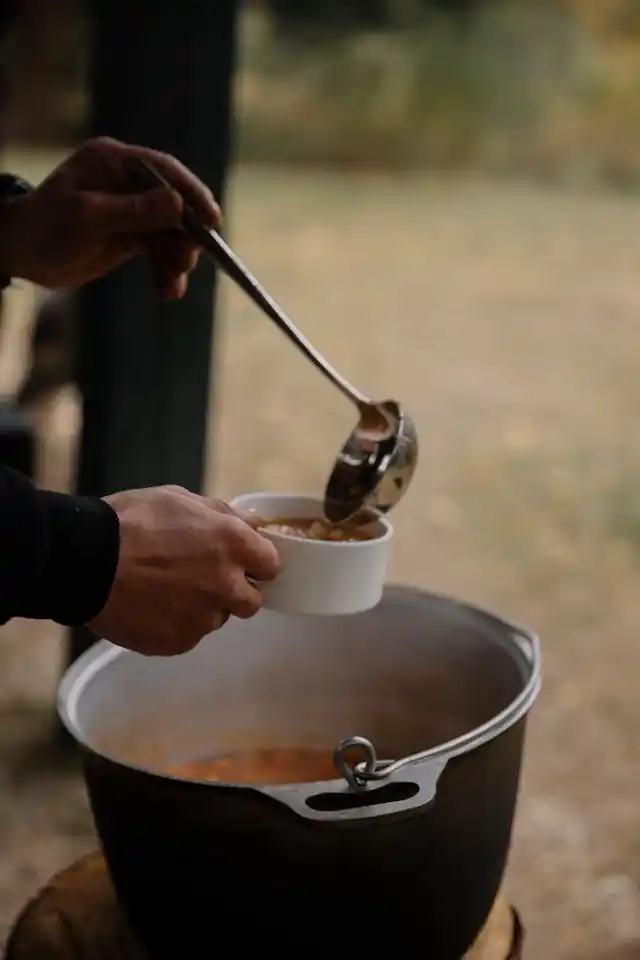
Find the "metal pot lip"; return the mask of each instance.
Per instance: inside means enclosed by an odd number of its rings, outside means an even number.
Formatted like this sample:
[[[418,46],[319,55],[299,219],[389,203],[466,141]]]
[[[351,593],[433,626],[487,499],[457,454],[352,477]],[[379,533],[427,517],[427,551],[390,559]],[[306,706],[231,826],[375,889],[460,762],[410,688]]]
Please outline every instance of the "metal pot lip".
[[[470,752],[500,736],[526,716],[537,699],[542,681],[540,641],[538,635],[522,625],[499,616],[477,605],[441,594],[405,586],[389,586],[386,591],[387,596],[415,596],[443,602],[476,614],[504,630],[505,646],[518,647],[523,671],[527,670],[528,678],[521,691],[508,706],[485,723],[454,739],[438,745],[411,758],[416,763],[444,757],[448,760]],[[137,656],[132,653],[105,640],[100,640],[67,669],[58,687],[57,708],[61,721],[76,742],[90,752],[118,764],[165,779],[208,787],[236,787],[240,789],[260,789],[232,783],[189,781],[128,762],[97,749],[84,734],[78,720],[78,705],[85,690],[97,674],[112,661],[122,656]]]

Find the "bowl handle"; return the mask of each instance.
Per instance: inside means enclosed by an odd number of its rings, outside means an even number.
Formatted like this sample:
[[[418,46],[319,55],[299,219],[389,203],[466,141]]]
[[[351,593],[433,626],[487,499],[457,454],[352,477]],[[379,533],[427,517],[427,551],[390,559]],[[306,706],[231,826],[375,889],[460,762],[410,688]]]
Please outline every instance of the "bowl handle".
[[[265,795],[283,804],[300,817],[320,823],[332,824],[349,823],[380,818],[397,817],[429,806],[435,799],[438,781],[447,763],[447,758],[438,757],[411,764],[384,780],[367,785],[365,789],[356,790],[343,780],[255,788]]]

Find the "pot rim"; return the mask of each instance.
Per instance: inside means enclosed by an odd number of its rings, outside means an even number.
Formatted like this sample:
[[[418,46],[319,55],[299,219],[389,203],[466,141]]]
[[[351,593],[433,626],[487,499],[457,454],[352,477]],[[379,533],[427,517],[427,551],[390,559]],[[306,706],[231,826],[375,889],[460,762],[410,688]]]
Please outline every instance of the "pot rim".
[[[499,737],[526,716],[535,702],[541,689],[542,677],[540,640],[537,634],[517,622],[503,618],[480,606],[442,594],[405,586],[388,586],[386,590],[387,595],[412,594],[447,603],[474,613],[504,630],[504,639],[498,642],[504,646],[515,647],[519,650],[521,670],[528,672],[528,677],[521,691],[504,709],[489,720],[458,737],[416,754],[396,759],[402,766],[442,758],[451,759],[470,752]],[[85,734],[78,720],[78,706],[83,693],[98,673],[112,661],[122,656],[136,656],[132,652],[102,639],[84,653],[67,669],[60,682],[57,695],[57,710],[62,723],[77,743],[91,753],[128,768],[163,778],[210,787],[231,787],[247,789],[247,785],[222,782],[193,781],[127,761],[95,747]]]

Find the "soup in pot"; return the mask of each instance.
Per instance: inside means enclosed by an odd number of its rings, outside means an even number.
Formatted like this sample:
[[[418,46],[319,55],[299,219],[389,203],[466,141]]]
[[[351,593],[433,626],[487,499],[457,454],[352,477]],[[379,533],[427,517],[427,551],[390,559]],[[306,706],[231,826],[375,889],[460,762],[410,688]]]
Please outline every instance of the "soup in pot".
[[[332,752],[327,750],[302,748],[284,748],[280,749],[263,749],[236,753],[226,756],[177,764],[167,768],[165,772],[180,778],[208,782],[220,782],[253,785],[271,785],[323,781],[340,778],[334,764]]]

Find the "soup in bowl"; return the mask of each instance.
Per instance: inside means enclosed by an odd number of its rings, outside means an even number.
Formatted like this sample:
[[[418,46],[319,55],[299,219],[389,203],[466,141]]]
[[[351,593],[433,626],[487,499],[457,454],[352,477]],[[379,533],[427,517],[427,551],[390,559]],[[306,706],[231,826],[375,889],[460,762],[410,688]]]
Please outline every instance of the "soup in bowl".
[[[334,524],[324,519],[308,518],[292,518],[291,517],[270,519],[258,528],[263,531],[301,539],[337,543],[363,542],[375,539],[376,533],[367,528],[354,522],[338,524]]]

